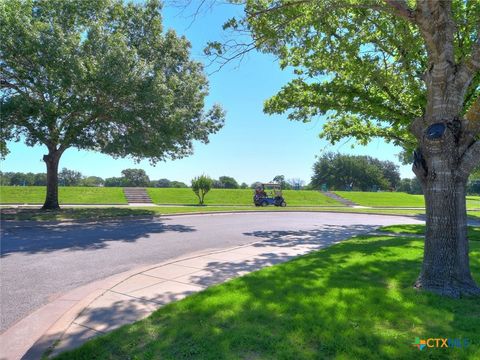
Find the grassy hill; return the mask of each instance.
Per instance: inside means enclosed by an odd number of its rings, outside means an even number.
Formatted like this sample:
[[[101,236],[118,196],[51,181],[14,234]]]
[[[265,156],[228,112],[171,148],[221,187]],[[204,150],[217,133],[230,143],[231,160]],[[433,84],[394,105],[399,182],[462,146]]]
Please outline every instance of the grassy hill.
[[[208,205],[252,205],[253,190],[249,189],[213,189],[205,196],[205,203]],[[147,190],[153,202],[157,204],[187,204],[189,205],[198,204],[198,200],[192,190],[188,188],[173,189],[169,188],[149,188]],[[341,204],[336,201],[329,198],[317,191],[301,190],[303,191],[287,190],[282,193],[289,206],[297,206],[301,205],[306,206],[340,206]]]
[[[59,187],[59,199],[61,204],[127,204],[122,188],[106,187]],[[350,192],[338,191],[337,194],[362,206],[377,207],[424,207],[424,200],[422,195],[413,195],[397,192]],[[0,190],[0,204],[42,204],[45,199],[45,187],[37,186],[2,186]],[[146,190],[155,204],[198,205],[198,199],[190,188],[149,188]],[[213,189],[207,194],[205,204],[210,205],[224,205],[241,206],[252,205],[253,190],[249,189]],[[341,206],[341,204],[325,196],[321,192],[305,190],[299,191],[287,190],[283,193],[289,207],[294,206]],[[467,196],[467,209],[480,209],[480,196]]]
[[[399,192],[356,192],[336,191],[335,193],[344,198],[352,201],[357,204],[362,206],[379,207],[424,207],[425,205],[423,195],[415,195]],[[480,197],[476,196],[467,196],[467,208],[472,209],[476,209],[480,208]]]
[[[122,188],[77,187],[59,187],[59,200],[61,204],[127,204]],[[5,204],[23,203],[34,204],[43,204],[46,194],[46,188],[42,186],[2,186],[0,189],[0,203]]]

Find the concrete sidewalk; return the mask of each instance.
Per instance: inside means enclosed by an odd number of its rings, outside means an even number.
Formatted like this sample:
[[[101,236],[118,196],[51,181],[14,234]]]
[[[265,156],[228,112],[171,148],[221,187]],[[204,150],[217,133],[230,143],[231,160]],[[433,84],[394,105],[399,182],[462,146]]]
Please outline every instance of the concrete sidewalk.
[[[304,240],[281,232],[274,240],[262,241],[223,250],[206,252],[125,273],[64,295],[53,304],[47,305],[29,319],[25,319],[2,335],[2,359],[39,359],[46,350],[51,351],[50,356],[56,355],[63,351],[75,348],[91,338],[111,331],[125,324],[134,322],[147,316],[163,305],[180,299],[211,286],[265,267],[289,260],[297,256],[334,244],[339,241],[326,243],[315,237],[305,235]],[[42,322],[50,322],[43,333],[36,336],[38,340],[32,347],[21,349],[26,346],[25,341],[32,336],[30,324],[36,321],[40,331]]]

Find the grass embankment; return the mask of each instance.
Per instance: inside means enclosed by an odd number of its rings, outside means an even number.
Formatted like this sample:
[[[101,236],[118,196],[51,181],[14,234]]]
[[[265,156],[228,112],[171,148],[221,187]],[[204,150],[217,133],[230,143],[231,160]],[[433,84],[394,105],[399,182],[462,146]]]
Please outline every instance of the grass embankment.
[[[344,198],[350,200],[359,205],[373,207],[416,207],[423,208],[425,205],[423,195],[415,195],[399,192],[356,192],[336,191],[335,193]],[[467,196],[467,209],[480,209],[480,196]]]
[[[122,188],[88,187],[59,187],[59,200],[60,204],[127,204]],[[0,203],[5,204],[44,204],[46,193],[46,188],[42,186],[2,186],[0,189]]]
[[[205,205],[252,205],[253,190],[249,189],[211,189],[205,197]],[[190,188],[181,188],[177,189],[167,188],[148,188],[147,191],[154,203],[159,204],[171,204],[194,205],[198,204],[198,199]],[[338,202],[325,196],[320,191],[300,190],[302,191],[288,190],[284,190],[283,195],[287,202],[288,206],[342,206]]]
[[[122,188],[96,187],[59,187],[59,201],[63,204],[127,204],[126,200],[124,196]],[[17,187],[11,186],[0,187],[0,203],[5,204],[11,204],[15,203],[42,204],[45,199],[45,187],[35,186]],[[147,191],[154,203],[159,204],[198,205],[198,199],[190,188],[148,188]],[[206,195],[206,205],[231,205],[236,206],[252,205],[253,190],[249,189],[213,189]],[[283,194],[290,206],[342,206],[338,202],[327,197],[317,191],[300,191],[286,190]]]
[[[480,302],[474,298],[456,300],[415,291],[412,285],[420,270],[423,250],[422,239],[386,236],[362,236],[276,266],[264,269],[211,288],[161,308],[145,319],[88,342],[77,350],[61,354],[59,359],[249,359],[480,359]],[[413,345],[416,337],[423,339],[433,338],[468,339],[468,348],[427,348],[421,351]],[[480,283],[480,242],[471,241],[471,269],[476,280]]]

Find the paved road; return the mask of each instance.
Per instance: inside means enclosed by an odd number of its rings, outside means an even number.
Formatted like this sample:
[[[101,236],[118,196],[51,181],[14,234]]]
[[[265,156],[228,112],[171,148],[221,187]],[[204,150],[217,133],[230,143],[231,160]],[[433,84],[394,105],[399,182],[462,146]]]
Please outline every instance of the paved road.
[[[319,238],[319,245],[324,246],[360,233],[372,231],[376,226],[383,225],[421,222],[415,218],[359,214],[317,213],[245,213],[239,214],[192,215],[146,219],[104,221],[95,223],[53,224],[3,222],[1,229],[1,260],[0,269],[1,291],[1,332],[33,311],[71,289],[139,266],[154,264],[201,250],[226,248],[262,240],[272,240],[280,236],[299,241],[306,237]]]

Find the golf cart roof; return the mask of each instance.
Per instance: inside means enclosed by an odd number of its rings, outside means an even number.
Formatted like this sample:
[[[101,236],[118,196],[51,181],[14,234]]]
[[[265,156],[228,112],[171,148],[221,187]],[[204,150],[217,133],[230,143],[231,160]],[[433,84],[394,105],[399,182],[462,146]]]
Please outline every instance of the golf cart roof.
[[[276,183],[262,183],[263,186],[280,186],[280,184]]]

